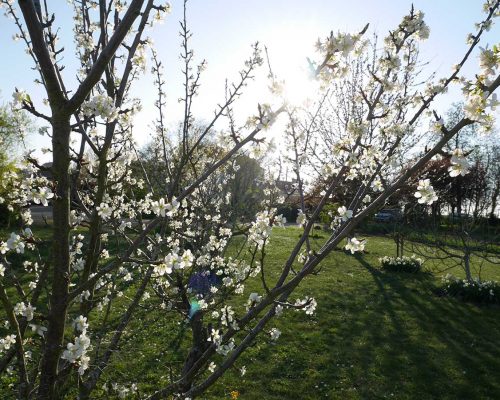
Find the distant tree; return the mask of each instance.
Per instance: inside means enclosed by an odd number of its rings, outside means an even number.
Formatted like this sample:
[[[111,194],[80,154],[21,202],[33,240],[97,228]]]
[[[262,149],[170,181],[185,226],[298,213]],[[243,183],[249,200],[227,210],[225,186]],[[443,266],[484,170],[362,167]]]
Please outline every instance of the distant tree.
[[[465,213],[461,215],[451,215],[444,221],[440,218],[431,217],[413,224],[412,239],[408,246],[412,251],[427,260],[434,263],[437,269],[442,271],[459,265],[463,270],[467,280],[481,279],[481,270],[484,263],[499,265],[497,248],[500,238],[500,230],[496,227],[490,225],[484,216],[474,214],[474,202],[468,202],[464,209]]]
[[[433,215],[441,215],[443,208],[448,207],[452,214],[457,215],[462,215],[465,206],[476,200],[478,203],[483,200],[486,187],[484,167],[478,163],[469,167],[468,174],[451,177],[448,172],[451,165],[450,157],[444,157],[429,162],[424,168],[422,172],[422,176],[430,180],[439,198],[433,205],[432,212]],[[466,207],[470,210],[472,208]]]
[[[444,150],[450,152],[458,148],[465,152],[469,151],[474,148],[478,138],[479,131],[477,125],[470,125],[461,129],[457,134],[444,148]],[[454,102],[446,112],[445,127],[451,127],[463,118],[465,117],[464,102]]]
[[[235,158],[236,171],[229,184],[231,196],[231,205],[234,215],[246,221],[252,220],[259,209],[264,198],[264,170],[258,161],[246,155],[240,155]]]
[[[12,162],[19,146],[23,143],[27,133],[33,129],[33,125],[30,119],[24,111],[12,109],[9,105],[5,104],[0,106],[0,168],[7,165]]]
[[[0,108],[0,225],[4,225],[9,223],[10,219],[9,217],[11,213],[8,208],[4,203],[4,199],[7,193],[12,189],[8,182],[10,182],[6,175],[15,173],[17,169],[15,164],[17,151],[20,146],[23,142],[26,134],[33,128],[32,123],[30,119],[25,112],[18,110],[14,110],[8,105],[1,105]]]
[[[488,193],[490,201],[490,207],[489,218],[493,219],[497,218],[496,215],[498,203],[498,199],[500,198],[500,145],[497,144],[491,147],[487,155],[487,164],[488,166],[486,178],[488,182]]]

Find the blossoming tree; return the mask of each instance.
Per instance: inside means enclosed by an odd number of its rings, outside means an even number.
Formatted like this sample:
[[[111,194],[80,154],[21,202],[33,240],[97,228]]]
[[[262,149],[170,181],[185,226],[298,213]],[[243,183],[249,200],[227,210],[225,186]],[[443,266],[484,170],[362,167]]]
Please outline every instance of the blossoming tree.
[[[225,98],[204,130],[195,126],[192,108],[205,64],[195,66],[185,17],[181,24],[184,83],[184,116],[178,139],[170,138],[164,123],[165,93],[161,62],[145,36],[145,29],[169,11],[170,6],[153,0],[111,1],[73,0],[76,49],[80,67],[75,88],[66,86],[54,16],[36,0],[0,1],[17,26],[47,92],[48,113],[43,112],[38,101],[17,89],[13,102],[50,125],[52,164],[49,172],[32,157],[26,159],[25,175],[8,174],[1,182],[14,188],[6,200],[10,207],[21,210],[23,227],[1,242],[0,297],[5,322],[0,341],[0,373],[15,372],[17,381],[12,393],[18,398],[55,399],[76,392],[81,400],[91,396],[126,339],[125,331],[139,308],[160,312],[163,318],[189,328],[191,340],[182,366],[170,368],[168,383],[161,382],[147,397],[155,400],[171,395],[189,399],[200,395],[233,366],[243,352],[264,332],[269,341],[279,340],[280,330],[268,326],[274,318],[294,308],[312,315],[317,305],[313,297],[293,298],[295,290],[304,279],[314,273],[324,258],[347,237],[346,249],[353,253],[363,250],[365,241],[349,236],[356,225],[373,212],[428,161],[464,126],[478,122],[488,130],[493,122],[488,112],[498,104],[494,92],[500,84],[498,47],[481,50],[481,70],[473,81],[458,79],[461,68],[499,12],[500,2],[489,0],[484,4],[485,16],[470,39],[469,48],[449,77],[419,93],[412,85],[417,61],[417,42],[430,34],[421,12],[412,10],[385,39],[384,49],[349,94],[359,106],[355,118],[341,122],[342,130],[329,132],[327,147],[320,143],[323,126],[317,125],[331,87],[349,75],[350,58],[366,54],[365,28],[356,34],[333,34],[317,44],[321,60],[311,64],[315,77],[326,90],[316,105],[305,113],[280,99],[282,88],[278,78],[271,74],[271,87],[278,100],[276,107],[261,103],[244,126],[237,126],[232,110],[255,70],[264,62],[257,44],[235,82],[227,85]],[[263,149],[266,139],[264,131],[281,115],[289,118],[287,159],[294,164],[302,204],[297,221],[304,230],[274,281],[266,270],[266,249],[273,226],[284,223],[274,207],[280,202],[271,185],[265,192],[266,198],[248,231],[247,242],[236,255],[227,251],[232,235],[230,197],[223,194],[238,165],[234,160],[248,148]],[[145,172],[140,177],[131,166],[137,153],[132,134],[133,115],[140,111],[140,102],[131,96],[131,85],[146,68],[147,54],[151,55],[158,95],[155,144],[167,179],[163,187],[153,189]],[[402,174],[396,166],[401,147],[438,95],[457,79],[462,84],[467,102],[467,116],[448,129],[435,114],[436,140],[429,151]],[[319,250],[313,250],[308,239],[313,225],[330,196],[351,177],[361,177],[361,186],[350,202],[339,207],[332,223],[332,234]],[[31,229],[30,202],[45,205],[50,201],[54,210],[50,256],[42,251],[43,242]],[[327,187],[314,211],[304,206],[304,176],[315,168],[327,177]],[[415,190],[420,202],[433,203],[436,193],[424,179]],[[220,119],[228,122],[215,147],[207,154],[210,132]],[[255,278],[263,284],[260,292],[245,293],[245,282]],[[120,388],[122,394],[134,394],[141,383],[139,376],[129,386]],[[461,155],[456,153],[454,162],[462,166]],[[241,307],[241,295],[245,295],[246,307]]]

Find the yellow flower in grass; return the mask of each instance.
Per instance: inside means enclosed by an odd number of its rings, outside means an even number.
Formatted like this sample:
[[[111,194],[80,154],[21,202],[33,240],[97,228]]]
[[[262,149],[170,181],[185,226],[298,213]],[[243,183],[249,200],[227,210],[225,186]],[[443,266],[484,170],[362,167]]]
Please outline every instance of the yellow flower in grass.
[[[233,400],[237,400],[239,397],[239,392],[237,391],[231,391],[230,396],[231,394],[231,399]]]

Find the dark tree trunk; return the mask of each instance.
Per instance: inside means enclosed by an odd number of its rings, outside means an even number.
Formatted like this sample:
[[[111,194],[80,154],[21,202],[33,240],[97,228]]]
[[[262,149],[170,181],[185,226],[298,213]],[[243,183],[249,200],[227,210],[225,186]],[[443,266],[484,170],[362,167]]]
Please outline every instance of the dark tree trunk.
[[[70,211],[69,141],[70,135],[70,117],[65,115],[61,116],[55,115],[52,122],[53,134],[52,140],[53,154],[53,173],[56,195],[52,202],[53,208],[52,268],[52,290],[50,301],[49,321],[42,361],[38,399],[56,399],[54,388],[63,341],[68,301],[69,275],[69,250],[70,244],[69,239],[70,223],[69,225]]]
[[[192,340],[192,347],[188,355],[184,365],[183,371],[181,376],[185,376],[208,347],[207,338],[207,332],[203,324],[202,313],[197,311],[193,316],[190,322],[193,337]],[[181,388],[182,392],[187,392],[192,386],[192,381],[187,381]]]
[[[497,204],[497,200],[500,194],[500,183],[497,183],[493,192],[492,197],[491,204],[490,219],[492,219],[496,216],[495,215]]]
[[[466,249],[463,260],[464,260],[464,267],[466,275],[466,279],[470,282],[472,281],[472,275],[470,265],[470,254]]]

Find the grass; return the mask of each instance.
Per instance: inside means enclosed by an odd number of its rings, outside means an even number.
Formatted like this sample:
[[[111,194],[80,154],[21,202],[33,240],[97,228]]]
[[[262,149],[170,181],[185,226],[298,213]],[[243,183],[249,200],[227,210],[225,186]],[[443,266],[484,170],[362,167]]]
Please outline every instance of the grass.
[[[338,251],[329,256],[321,273],[305,282],[300,291],[304,294],[314,294],[318,302],[318,308],[313,318],[292,311],[275,324],[283,333],[276,345],[269,346],[261,341],[239,360],[239,365],[247,364],[249,372],[242,379],[235,373],[230,373],[223,378],[207,399],[228,398],[230,390],[239,390],[241,399],[423,399],[500,399],[500,385],[497,374],[500,369],[500,350],[497,345],[500,338],[499,307],[479,307],[453,299],[436,297],[433,292],[440,283],[440,278],[428,273],[412,275],[381,271],[378,267],[378,257],[394,253],[393,241],[384,238],[369,237],[366,255],[354,257]],[[290,246],[295,239],[294,230],[275,230],[268,256],[277,267],[286,256]],[[491,265],[482,270],[485,277],[498,280],[500,274]]]
[[[318,307],[314,316],[306,316],[303,312],[289,311],[266,328],[276,327],[283,333],[275,344],[270,344],[267,334],[262,335],[225,376],[201,398],[210,400],[231,398],[231,391],[238,391],[240,400],[264,399],[268,400],[293,399],[500,399],[500,346],[500,308],[496,306],[478,306],[447,297],[437,297],[432,293],[441,285],[440,274],[434,267],[430,270],[424,265],[424,273],[410,274],[381,271],[377,258],[394,254],[394,243],[390,238],[368,237],[365,255],[353,256],[342,251],[334,251],[324,262],[320,273],[307,279],[291,299],[312,295],[317,299]],[[155,312],[141,310],[132,322],[121,350],[103,376],[108,382],[129,383],[141,381],[140,390],[147,391],[168,384],[169,367],[177,368],[182,363],[188,341],[187,336],[177,335],[178,327],[159,310]],[[298,228],[274,229],[268,249],[266,272],[270,283],[279,275],[279,269],[299,235]],[[483,279],[500,280],[500,272],[491,264],[482,268]],[[246,287],[242,301],[253,291],[263,292],[257,279]],[[94,398],[105,399],[115,398],[98,389]],[[248,372],[241,378],[238,369],[245,365]],[[449,270],[455,275],[463,276],[460,270]],[[315,231],[320,242],[324,233]]]

